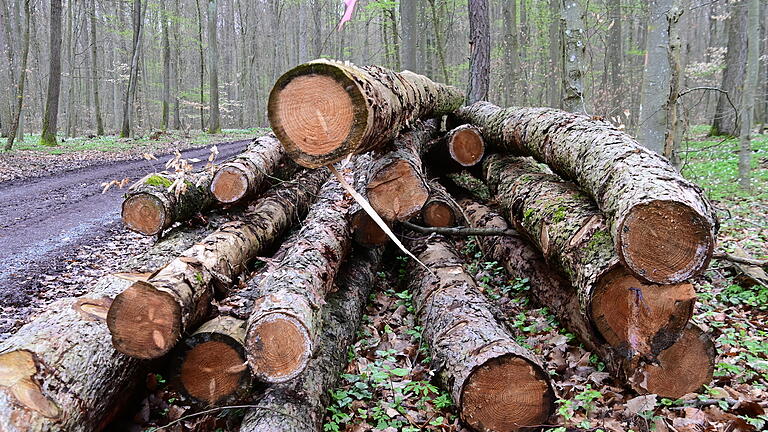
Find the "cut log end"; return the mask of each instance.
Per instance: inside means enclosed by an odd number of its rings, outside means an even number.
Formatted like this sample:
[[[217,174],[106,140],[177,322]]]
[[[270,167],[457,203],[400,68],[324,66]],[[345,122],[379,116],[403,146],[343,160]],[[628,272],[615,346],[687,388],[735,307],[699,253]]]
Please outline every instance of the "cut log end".
[[[669,348],[661,352],[657,358],[658,364],[646,365],[638,370],[634,380],[643,392],[673,399],[681,397],[686,394],[700,390],[703,386],[710,383],[714,373],[716,354],[715,346],[710,337],[695,325],[689,325],[685,330],[678,341]]]
[[[273,313],[250,325],[246,338],[246,347],[249,366],[257,378],[268,383],[278,383],[287,381],[299,375],[305,368],[311,355],[311,340],[305,327],[293,317],[278,313]]]
[[[449,205],[445,203],[437,201],[433,201],[424,206],[422,217],[425,224],[431,227],[452,227],[456,225],[456,218],[454,215],[454,209]]]
[[[668,285],[657,285],[644,282],[635,277],[623,266],[617,265],[600,278],[592,298],[590,314],[599,332],[608,343],[624,355],[647,354],[655,355],[675,342],[692,316],[696,296],[693,286],[687,283]]]
[[[478,431],[515,431],[545,423],[552,411],[554,402],[554,396],[543,370],[523,358],[511,355],[506,355],[490,360],[473,371],[463,389],[461,399],[461,414],[464,421]]]
[[[32,352],[25,350],[18,350],[0,354],[0,388],[6,388],[19,404],[28,409],[35,411],[48,418],[55,419],[62,415],[60,407],[44,394],[35,378],[38,371],[37,359]]]
[[[250,375],[247,365],[243,347],[235,340],[211,340],[196,344],[184,354],[180,372],[179,381],[187,394],[197,400],[210,405],[215,405],[230,398],[248,385]]]
[[[462,166],[467,167],[473,166],[480,162],[484,154],[485,146],[482,137],[477,129],[473,128],[465,128],[455,133],[448,142],[448,147],[451,157]]]
[[[709,222],[700,214],[688,206],[678,202],[657,200],[633,207],[626,218],[618,226],[618,252],[622,260],[629,269],[641,278],[659,284],[677,283],[688,279],[705,269],[711,258],[714,246]]]
[[[234,203],[242,199],[248,193],[248,179],[246,174],[240,168],[229,166],[225,166],[217,171],[211,183],[211,192],[218,201],[222,203]]]
[[[156,197],[150,194],[144,193],[140,193],[129,197],[124,202],[122,208],[122,219],[124,223],[129,229],[147,236],[155,235],[161,232],[165,226],[167,217],[165,208],[162,202]]]
[[[114,347],[119,351],[132,357],[144,359],[157,358],[167,353],[178,340],[180,333],[180,306],[170,294],[156,289],[147,282],[137,281],[122,293],[115,297],[107,315],[107,324],[111,333]]]
[[[429,190],[420,173],[416,172],[412,165],[402,160],[398,160],[377,173],[375,177],[370,180],[367,187],[367,194],[371,205],[384,220],[401,222],[409,219],[423,207],[429,196]]]
[[[362,246],[371,248],[381,246],[385,244],[389,241],[389,238],[385,232],[373,220],[365,211],[360,210],[352,216],[351,227],[354,241],[358,244]]]

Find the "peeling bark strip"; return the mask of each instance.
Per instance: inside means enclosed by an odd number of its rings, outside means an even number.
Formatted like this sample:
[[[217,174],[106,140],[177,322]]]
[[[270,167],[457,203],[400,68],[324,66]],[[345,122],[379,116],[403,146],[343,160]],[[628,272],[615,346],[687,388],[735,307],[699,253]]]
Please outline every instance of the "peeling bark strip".
[[[464,99],[463,93],[456,88],[435,82],[424,76],[407,71],[398,73],[376,66],[358,67],[346,62],[319,59],[295,67],[280,77],[271,91],[268,104],[269,121],[278,139],[283,143],[289,156],[302,166],[313,168],[337,162],[349,154],[359,154],[381,147],[394,139],[400,131],[418,119],[436,117],[447,114],[460,107]]]
[[[676,343],[661,352],[654,360],[660,363],[654,366],[652,361],[647,362],[637,357],[629,359],[621,352],[603,341],[590,320],[582,311],[578,293],[560,273],[548,267],[543,257],[522,234],[499,237],[477,237],[481,247],[488,258],[500,262],[512,277],[529,279],[532,294],[537,303],[547,307],[569,331],[576,335],[589,351],[593,352],[601,358],[612,375],[619,380],[627,382],[633,389],[642,394],[655,393],[665,397],[677,398],[687,393],[695,391],[711,381],[712,372],[706,372],[707,368],[699,368],[699,364],[713,364],[714,356],[711,349],[707,348],[706,337],[697,337],[698,342],[689,340],[691,323]],[[461,200],[459,203],[467,216],[470,226],[509,230],[509,225],[502,217],[487,207],[470,200]]]
[[[429,195],[429,191],[423,169],[421,156],[427,149],[429,142],[438,136],[439,124],[435,121],[431,120],[424,122],[416,122],[410,130],[406,131],[394,140],[394,149],[374,161],[371,165],[368,173],[367,196],[371,205],[384,221],[404,221],[409,219],[421,210]]]
[[[0,344],[0,430],[7,432],[53,432],[64,431],[73,432],[101,430],[110,422],[133,391],[141,370],[139,361],[119,353],[113,348],[108,330],[104,322],[111,299],[131,285],[132,281],[117,275],[107,275],[98,280],[85,296],[61,299],[52,304],[41,314]],[[143,254],[130,260],[124,267],[124,271],[141,272],[161,266],[172,257],[189,247],[212,229],[206,225],[172,230],[166,237]]]
[[[503,325],[496,321],[488,303],[470,275],[464,270],[462,261],[445,237],[415,235],[408,245],[433,274],[414,262],[409,262],[410,284],[419,320],[424,328],[423,336],[430,346],[434,364],[441,380],[450,391],[459,408],[461,419],[477,431],[516,431],[526,427],[544,424],[554,408],[554,394],[547,375],[539,360],[515,342],[514,338]]]
[[[421,216],[425,225],[429,227],[452,227],[458,225],[463,219],[460,208],[444,187],[434,180],[429,182],[430,195],[426,203],[423,207]]]
[[[607,219],[619,258],[636,276],[655,283],[679,283],[705,270],[711,258],[718,225],[713,208],[699,187],[686,180],[662,157],[640,146],[636,141],[607,122],[548,108],[514,108],[502,109],[486,102],[480,102],[456,111],[458,119],[480,126],[485,139],[503,151],[530,156],[548,164],[553,171],[576,182],[592,196]]]
[[[122,206],[122,219],[125,225],[131,230],[147,236],[159,234],[174,223],[187,220],[202,211],[210,207],[215,201],[209,190],[212,177],[208,171],[187,175],[185,179],[186,189],[178,196],[168,189],[176,179],[169,175],[158,173],[152,174],[142,179],[132,190],[128,192]]]
[[[265,180],[274,172],[285,156],[284,148],[272,134],[256,138],[246,151],[236,157],[231,161],[220,165],[216,171],[210,184],[210,189],[215,199],[222,203],[232,204],[242,200],[247,197],[252,197],[263,190],[268,184]]]
[[[486,180],[509,220],[530,237],[550,265],[563,271],[571,285],[578,291],[581,313],[593,324],[605,341],[624,356],[631,357],[636,354],[655,355],[675,342],[685,327],[693,312],[695,293],[692,284],[657,285],[650,284],[635,277],[619,264],[604,217],[592,200],[571,183],[551,174],[531,159],[490,155],[483,163]]]
[[[329,390],[335,386],[340,373],[347,364],[347,349],[355,340],[355,333],[359,325],[365,304],[376,278],[376,272],[382,259],[382,248],[368,250],[362,250],[354,254],[342,268],[337,279],[338,291],[330,295],[322,309],[322,331],[317,341],[317,354],[310,359],[306,369],[300,376],[289,382],[272,386],[267,394],[257,403],[261,408],[251,409],[246,415],[240,428],[240,432],[276,431],[293,432],[312,432],[321,430],[325,408],[329,402]]]
[[[124,354],[143,359],[157,358],[167,353],[178,341],[182,333],[192,328],[203,319],[209,309],[213,286],[224,288],[231,286],[234,279],[260,251],[291,226],[298,216],[306,211],[320,186],[328,177],[327,169],[308,171],[297,178],[295,182],[273,189],[247,210],[248,219],[228,223],[185,252],[156,273],[147,281],[137,281],[116,297],[109,311],[107,321],[115,348]]]
[[[255,377],[261,381],[269,383],[285,382],[299,375],[306,367],[314,350],[321,326],[321,308],[328,293],[333,289],[335,276],[341,263],[348,254],[351,242],[348,210],[353,206],[353,198],[346,193],[337,179],[331,178],[321,189],[317,200],[311,208],[300,232],[282,247],[284,255],[279,264],[250,287],[256,298],[247,324],[246,347],[248,363]],[[368,167],[364,162],[361,166],[356,163],[355,169],[345,169],[344,176],[348,183],[352,181],[354,172]],[[356,162],[363,162],[371,159],[361,157]]]
[[[485,152],[485,145],[480,131],[477,127],[468,124],[464,124],[453,129],[446,134],[445,141],[450,155],[453,160],[464,167],[468,167],[473,166],[480,162]]]

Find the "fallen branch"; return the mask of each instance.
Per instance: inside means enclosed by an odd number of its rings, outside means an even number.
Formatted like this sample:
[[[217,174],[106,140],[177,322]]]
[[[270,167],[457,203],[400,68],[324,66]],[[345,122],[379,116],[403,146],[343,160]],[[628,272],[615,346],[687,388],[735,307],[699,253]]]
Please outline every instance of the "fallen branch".
[[[460,227],[425,227],[408,222],[403,222],[402,225],[409,229],[420,233],[429,234],[436,234],[458,236],[464,237],[475,236],[510,236],[517,235],[517,231],[510,229],[480,228]]]
[[[762,260],[753,258],[736,256],[732,254],[722,251],[718,251],[713,254],[713,259],[723,260],[735,263],[757,266],[762,267],[768,267],[768,260]]]

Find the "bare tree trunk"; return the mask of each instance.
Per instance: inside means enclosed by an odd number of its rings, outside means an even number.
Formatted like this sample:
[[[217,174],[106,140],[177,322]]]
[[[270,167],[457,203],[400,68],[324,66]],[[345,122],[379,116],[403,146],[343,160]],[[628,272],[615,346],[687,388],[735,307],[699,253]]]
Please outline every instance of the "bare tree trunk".
[[[504,102],[506,106],[510,106],[515,100],[517,89],[517,79],[519,59],[518,54],[517,9],[517,0],[508,1],[503,1],[504,33],[504,56],[506,68],[504,78]]]
[[[746,78],[743,91],[741,109],[741,119],[739,165],[739,181],[740,187],[746,190],[750,189],[751,156],[752,152],[750,136],[753,122],[755,95],[757,84],[757,74],[759,67],[759,47],[760,43],[759,32],[759,0],[749,0],[748,5],[747,55]]]
[[[142,22],[143,21],[141,0],[134,0],[133,5],[133,40],[131,61],[129,73],[129,80],[123,104],[123,117],[120,137],[130,137],[131,133],[131,120],[136,91],[138,76],[138,61],[140,49]]]
[[[444,31],[441,27],[441,21],[436,7],[435,0],[429,0],[431,11],[436,44],[436,48],[443,78],[444,84],[450,84],[450,82],[445,59],[445,51],[443,39],[443,35]]]
[[[670,71],[668,96],[664,108],[666,112],[666,124],[663,151],[663,155],[668,158],[673,166],[679,169],[680,161],[678,151],[679,139],[681,131],[682,123],[679,117],[678,96],[680,89],[681,82],[684,78],[684,71],[681,62],[681,44],[679,28],[680,19],[685,8],[686,0],[674,0],[673,7],[666,13],[669,43],[667,55]]]
[[[608,45],[608,56],[610,64],[610,89],[612,95],[611,100],[611,110],[606,110],[609,112],[622,112],[621,108],[624,97],[621,93],[622,75],[622,61],[624,53],[623,49],[622,32],[621,0],[608,0],[608,8],[609,20],[611,20],[611,26]]]
[[[209,134],[221,133],[219,99],[218,76],[218,51],[217,28],[217,21],[218,15],[217,0],[209,0],[208,7],[208,42],[209,64],[209,79],[210,103]]]
[[[490,42],[491,44],[489,13],[487,0],[472,0],[468,1],[469,15],[470,39],[470,52],[469,83],[467,93],[467,103],[471,104],[475,102],[488,99],[488,93],[490,81]]]
[[[165,130],[168,128],[170,113],[170,76],[171,72],[169,26],[166,3],[161,1],[161,9],[160,13],[161,21],[162,40],[163,52],[163,81],[161,119],[160,129]]]
[[[201,131],[205,131],[204,114],[204,70],[205,70],[203,41],[202,28],[202,13],[200,7],[200,0],[196,0],[198,24],[199,57],[200,75],[200,87],[199,91],[200,101],[200,127]]]
[[[740,106],[742,98],[742,87],[745,80],[745,75],[747,59],[747,9],[746,2],[729,2],[730,15],[727,26],[728,41],[725,61],[726,65],[723,72],[721,89],[728,92],[727,96],[723,94],[719,95],[710,135],[725,135],[736,136],[738,132],[738,126],[736,120],[737,113],[734,111]],[[735,105],[735,109],[731,104]]]
[[[563,24],[563,31],[562,44],[563,48],[562,63],[562,78],[564,95],[563,100],[563,109],[571,112],[582,113],[586,112],[583,94],[583,67],[582,63],[585,55],[585,38],[582,8],[577,0],[562,0],[561,9]]]
[[[54,146],[58,145],[56,136],[57,130],[58,110],[61,80],[61,46],[62,38],[61,31],[62,19],[61,15],[62,11],[62,4],[61,0],[51,0],[50,39],[49,51],[50,64],[48,82],[48,89],[40,143],[47,146]]]
[[[181,54],[180,25],[177,21],[174,21],[174,43],[175,47],[174,72],[175,81],[174,104],[174,129],[179,130],[182,128],[180,106],[180,94],[182,90],[182,82],[183,72],[182,64],[183,60]],[[175,16],[180,17],[179,0],[175,0]]]
[[[105,134],[102,116],[99,89],[98,67],[97,56],[98,47],[97,38],[97,31],[96,27],[97,23],[96,16],[96,0],[92,0],[90,14],[90,36],[92,71],[92,80],[96,126],[96,135],[101,136]]]
[[[559,70],[563,65],[562,57],[561,16],[561,0],[550,0],[549,5],[551,20],[549,27],[549,64],[546,72],[547,82],[556,82],[560,75]],[[548,85],[547,90],[548,97],[547,102],[548,106],[556,108],[560,108],[562,104],[561,86],[555,85]]]
[[[402,37],[404,46],[403,53],[403,68],[414,72],[423,73],[417,66],[417,43],[419,34],[417,19],[417,13],[418,1],[401,1],[399,5],[401,20]]]
[[[30,0],[24,0],[24,6],[25,20],[26,24],[23,43],[23,48],[19,80],[16,92],[17,103],[12,124],[9,130],[9,136],[5,147],[5,151],[11,150],[15,139],[18,132],[23,105],[27,67],[30,39],[30,19],[31,15],[30,8]],[[21,132],[23,138],[23,128]]]

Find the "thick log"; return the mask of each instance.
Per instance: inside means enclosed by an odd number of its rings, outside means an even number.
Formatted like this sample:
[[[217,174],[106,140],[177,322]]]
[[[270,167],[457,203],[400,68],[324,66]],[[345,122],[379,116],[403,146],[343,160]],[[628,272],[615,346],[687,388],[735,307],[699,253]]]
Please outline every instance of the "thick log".
[[[328,177],[327,169],[306,172],[294,181],[273,189],[246,210],[247,218],[226,224],[189,249],[156,273],[147,281],[137,281],[116,297],[110,308],[107,320],[114,346],[121,352],[134,357],[147,359],[160,357],[168,352],[178,341],[182,333],[195,327],[205,316],[209,309],[214,287],[225,290],[232,285],[234,280],[258,254],[292,225],[299,215],[305,213],[321,185]]]
[[[355,340],[355,334],[360,322],[364,306],[376,280],[376,272],[382,259],[382,248],[356,251],[342,268],[337,279],[338,291],[330,295],[322,311],[322,332],[317,342],[317,354],[311,358],[305,371],[297,378],[285,383],[273,385],[265,396],[258,402],[259,407],[248,411],[241,425],[240,432],[274,431],[278,430],[286,432],[312,432],[321,430],[326,407],[329,402],[329,389],[333,388],[347,363],[347,349]]]
[[[127,228],[144,235],[155,235],[170,227],[173,223],[187,220],[210,207],[215,201],[209,190],[211,183],[212,176],[210,172],[205,171],[185,175],[185,189],[179,194],[168,190],[175,180],[171,174],[155,173],[141,179],[127,194],[122,206],[122,219]]]
[[[458,225],[463,219],[460,208],[444,187],[434,180],[429,182],[430,195],[426,203],[423,207],[421,216],[425,225],[429,227],[452,227]]]
[[[0,344],[0,430],[7,432],[40,431],[88,431],[103,430],[132,394],[142,369],[139,361],[115,351],[111,343],[111,336],[104,322],[112,298],[132,284],[133,280],[126,279],[129,274],[141,273],[158,268],[214,229],[209,226],[183,226],[170,231],[167,236],[144,253],[130,260],[122,269],[128,273],[123,276],[110,275],[99,278],[87,295],[59,300],[47,307],[45,311]]]
[[[461,91],[453,87],[433,82],[429,78],[407,71],[398,73],[376,66],[358,67],[349,63],[319,59],[295,67],[280,77],[271,91],[268,104],[269,121],[278,139],[283,143],[289,156],[302,166],[314,168],[336,162],[351,154],[359,154],[382,147],[392,141],[403,128],[414,123],[416,119],[437,117],[450,113],[462,105],[464,97]]]
[[[237,156],[232,160],[219,166],[214,175],[210,185],[211,193],[218,202],[229,204],[235,203],[256,195],[265,189],[269,184],[266,180],[277,169],[279,164],[284,162],[285,152],[283,147],[274,135],[270,134],[256,138],[246,151]]]
[[[689,340],[691,336],[690,324],[675,344],[659,353],[657,357],[649,361],[639,358],[627,358],[625,354],[605,342],[588,316],[582,312],[578,293],[560,272],[549,268],[540,252],[536,250],[522,234],[495,237],[491,236],[476,237],[487,259],[498,261],[512,277],[528,279],[532,295],[538,304],[545,306],[557,317],[559,322],[578,338],[588,350],[593,352],[601,358],[613,376],[628,383],[632,388],[642,394],[653,393],[674,397],[696,390],[712,380],[712,368],[691,365],[713,365],[714,357],[705,337],[697,338],[700,342]],[[489,208],[470,200],[463,199],[459,202],[471,226],[492,228],[509,231],[509,225],[500,215]]]
[[[690,283],[658,285],[637,278],[619,263],[604,216],[592,201],[575,185],[551,174],[531,159],[490,155],[483,164],[488,184],[508,217],[539,248],[550,265],[563,271],[571,285],[577,290],[580,301],[580,310],[595,326],[607,343],[627,357],[637,354],[655,355],[676,341],[692,315],[696,296],[693,287]]]
[[[255,299],[247,325],[246,350],[248,363],[254,376],[261,381],[269,383],[285,382],[299,375],[306,367],[313,353],[321,326],[321,308],[328,293],[333,289],[335,277],[340,265],[348,254],[351,245],[349,215],[353,202],[352,196],[346,193],[337,179],[333,178],[323,186],[300,231],[281,247],[283,256],[277,266],[260,278],[249,283],[250,297]],[[343,175],[348,183],[352,182],[354,172],[368,167],[366,163],[344,171]]]
[[[453,129],[446,133],[444,141],[452,160],[464,167],[470,167],[476,165],[481,161],[485,151],[485,145],[480,131],[477,127],[468,124],[464,124]]]
[[[546,108],[514,108],[502,109],[486,102],[479,102],[455,112],[459,120],[479,126],[486,141],[504,152],[530,156],[549,165],[554,172],[577,183],[592,196],[606,217],[618,256],[627,268],[638,277],[654,283],[676,283],[684,281],[706,269],[712,255],[718,224],[714,210],[700,187],[686,180],[661,156],[641,146],[632,138],[609,123],[582,115]]]
[[[352,213],[350,224],[351,226],[353,240],[358,244],[364,247],[370,248],[382,246],[388,243],[390,239],[387,235],[375,221],[363,210],[359,208]]]
[[[505,326],[496,321],[489,304],[470,275],[465,270],[461,259],[447,240],[440,236],[418,236],[414,234],[407,245],[430,270],[413,262],[409,264],[410,286],[418,318],[424,329],[423,338],[430,346],[434,365],[442,382],[450,392],[459,409],[460,417],[466,424],[479,431],[514,431],[546,423],[554,408],[554,394],[547,374],[540,361],[518,344]]]
[[[436,138],[439,128],[439,123],[433,120],[422,122],[416,122],[411,129],[401,134],[394,142],[394,148],[389,152],[376,159],[372,165],[368,174],[367,195],[371,205],[385,221],[404,221],[409,219],[420,211],[429,197],[429,190],[422,165],[421,155],[426,151],[429,142]]]

